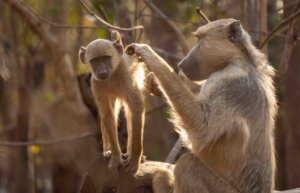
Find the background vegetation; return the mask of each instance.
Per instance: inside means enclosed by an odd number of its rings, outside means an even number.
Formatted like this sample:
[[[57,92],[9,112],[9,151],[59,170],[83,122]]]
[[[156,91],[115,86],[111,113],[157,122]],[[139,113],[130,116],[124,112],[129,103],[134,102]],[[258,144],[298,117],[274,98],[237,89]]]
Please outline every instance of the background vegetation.
[[[191,33],[207,22],[196,12],[196,7],[200,6],[203,13],[212,21],[224,18],[232,18],[241,19],[243,26],[250,34],[255,45],[267,54],[271,65],[278,69],[276,80],[278,103],[280,107],[278,113],[275,132],[277,162],[276,189],[288,189],[300,187],[300,64],[300,47],[297,29],[299,25],[299,0],[203,0],[114,0],[50,0],[46,1],[32,0],[0,0],[0,192],[77,192],[88,166],[101,152],[101,135],[95,133],[99,125],[88,87],[87,67],[78,60],[78,52],[79,48],[98,38],[109,39],[111,27],[95,18],[95,14],[111,25],[127,28],[141,24],[145,30],[119,30],[126,45],[133,42],[147,43],[158,53],[177,71],[177,64],[196,43]],[[146,119],[144,137],[144,153],[149,160],[164,161],[178,138],[167,119],[170,117],[169,108],[162,98],[151,96],[145,91]],[[120,115],[119,137],[122,147],[126,147],[126,130],[124,126],[124,119]],[[261,48],[263,42],[277,25],[279,25],[265,45]],[[178,156],[186,151],[183,147]],[[89,7],[89,11],[82,3]]]

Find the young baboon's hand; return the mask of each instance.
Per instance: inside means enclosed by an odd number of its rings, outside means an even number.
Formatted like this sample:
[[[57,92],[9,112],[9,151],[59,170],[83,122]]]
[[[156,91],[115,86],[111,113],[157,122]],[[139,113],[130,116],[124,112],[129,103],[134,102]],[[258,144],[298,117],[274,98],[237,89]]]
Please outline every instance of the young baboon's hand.
[[[158,96],[162,96],[163,94],[161,90],[161,87],[160,89],[156,79],[155,78],[154,74],[152,73],[154,72],[150,72],[147,76],[146,81],[146,87],[148,91],[149,92],[154,95]]]
[[[136,156],[131,154],[128,159],[124,162],[124,166],[126,167],[126,172],[130,172],[134,174],[138,171],[141,159],[141,157],[140,156]]]
[[[115,179],[118,179],[119,175],[118,174],[118,167],[121,165],[123,165],[122,161],[120,156],[111,156],[110,160],[109,161],[108,168],[112,174]]]

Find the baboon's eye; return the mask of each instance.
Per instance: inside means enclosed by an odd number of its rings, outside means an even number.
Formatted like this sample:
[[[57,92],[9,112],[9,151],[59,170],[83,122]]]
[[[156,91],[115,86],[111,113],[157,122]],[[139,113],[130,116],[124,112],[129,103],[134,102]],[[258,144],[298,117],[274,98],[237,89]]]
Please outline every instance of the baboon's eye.
[[[97,57],[95,58],[94,58],[91,60],[90,61],[91,63],[95,63],[99,62],[99,58]]]
[[[102,56],[102,61],[104,62],[108,60],[109,60],[110,57],[108,56]]]

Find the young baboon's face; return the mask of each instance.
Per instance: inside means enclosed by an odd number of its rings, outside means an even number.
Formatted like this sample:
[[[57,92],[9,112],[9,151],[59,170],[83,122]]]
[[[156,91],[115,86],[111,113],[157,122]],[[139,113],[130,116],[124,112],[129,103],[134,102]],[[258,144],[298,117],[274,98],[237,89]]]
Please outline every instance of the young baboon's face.
[[[107,40],[101,39],[99,39],[92,42],[85,48],[81,47],[80,54],[80,58],[82,63],[86,63],[88,66],[94,78],[98,80],[105,80],[109,78],[117,67],[120,62],[120,58],[123,53],[123,48],[119,40],[114,41],[116,42],[111,42]]]
[[[183,72],[189,79],[194,81],[198,81],[206,79],[213,73],[223,68],[230,63],[232,59],[241,55],[241,48],[240,43],[241,43],[244,31],[243,31],[239,21],[232,19],[225,19],[212,22],[199,28],[194,34],[197,39],[197,43],[191,50],[185,58],[179,63],[179,67],[181,68]]]

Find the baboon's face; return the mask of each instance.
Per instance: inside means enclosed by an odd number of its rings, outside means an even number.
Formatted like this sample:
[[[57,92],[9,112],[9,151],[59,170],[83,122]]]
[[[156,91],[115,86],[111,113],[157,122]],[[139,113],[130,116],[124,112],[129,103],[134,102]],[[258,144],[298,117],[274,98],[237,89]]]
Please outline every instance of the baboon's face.
[[[227,19],[223,20],[217,20],[199,28],[194,34],[197,39],[197,43],[191,50],[188,54],[179,64],[179,66],[182,70],[185,75],[191,80],[196,81],[200,81],[206,79],[213,73],[223,68],[230,63],[233,58],[241,54],[241,48],[239,43],[241,40],[243,33],[243,31],[239,22],[233,19]]]
[[[120,58],[123,53],[123,48],[119,41],[111,42],[107,40],[99,39],[92,42],[88,45],[86,49],[82,47],[80,51],[80,58],[82,63],[86,63],[88,66],[93,76],[96,80],[105,80],[109,78],[117,67],[120,62]]]

